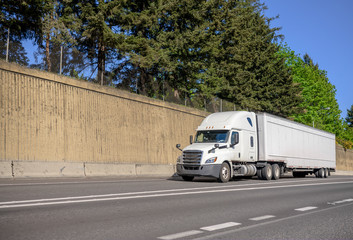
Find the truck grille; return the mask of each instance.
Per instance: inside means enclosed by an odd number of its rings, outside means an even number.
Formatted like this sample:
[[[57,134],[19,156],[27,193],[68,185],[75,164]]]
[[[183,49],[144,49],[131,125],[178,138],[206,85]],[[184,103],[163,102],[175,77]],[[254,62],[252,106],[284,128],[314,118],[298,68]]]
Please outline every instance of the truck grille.
[[[186,150],[187,151],[183,151],[183,163],[189,165],[200,165],[202,157],[202,151],[198,151]]]

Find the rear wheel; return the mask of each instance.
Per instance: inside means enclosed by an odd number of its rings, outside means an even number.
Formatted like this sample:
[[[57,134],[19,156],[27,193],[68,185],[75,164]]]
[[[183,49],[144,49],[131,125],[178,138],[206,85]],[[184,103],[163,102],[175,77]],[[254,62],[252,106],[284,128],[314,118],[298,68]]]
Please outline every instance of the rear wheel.
[[[192,181],[194,178],[194,176],[182,176],[183,180],[188,181]]]
[[[263,167],[261,171],[262,179],[265,180],[271,180],[272,178],[272,166],[270,164],[266,164],[265,167]]]
[[[329,172],[327,168],[324,168],[324,178],[327,178],[329,176]]]
[[[322,169],[319,169],[318,173],[318,177],[320,178],[324,178],[325,174],[325,172],[324,168],[320,168]]]
[[[273,173],[272,179],[274,180],[278,180],[280,177],[280,168],[278,164],[273,164],[272,167],[272,175]]]
[[[229,165],[225,162],[223,162],[221,167],[219,176],[218,180],[221,182],[225,183],[229,181],[231,176],[230,175],[230,170]]]

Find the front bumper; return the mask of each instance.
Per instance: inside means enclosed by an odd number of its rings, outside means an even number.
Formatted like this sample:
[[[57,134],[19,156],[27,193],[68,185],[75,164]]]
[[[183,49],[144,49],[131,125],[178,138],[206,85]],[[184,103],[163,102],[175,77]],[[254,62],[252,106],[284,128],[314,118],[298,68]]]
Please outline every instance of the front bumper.
[[[197,166],[192,166],[180,164],[177,164],[177,174],[181,176],[203,176],[219,178],[220,170],[222,165],[220,164],[203,165]]]

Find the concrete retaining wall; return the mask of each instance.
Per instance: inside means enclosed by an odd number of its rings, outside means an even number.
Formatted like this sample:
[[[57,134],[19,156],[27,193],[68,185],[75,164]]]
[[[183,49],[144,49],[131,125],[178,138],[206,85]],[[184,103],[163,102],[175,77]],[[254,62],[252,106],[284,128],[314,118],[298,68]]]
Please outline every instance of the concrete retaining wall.
[[[120,163],[162,165],[174,165],[180,152],[174,147],[178,142],[184,146],[188,143],[188,136],[195,133],[196,128],[208,113],[185,107],[149,98],[110,87],[103,87],[95,84],[22,67],[0,61],[0,161],[43,162]]]
[[[351,150],[345,149],[339,146],[336,146],[336,160],[337,170],[348,171],[353,171],[353,150]]]

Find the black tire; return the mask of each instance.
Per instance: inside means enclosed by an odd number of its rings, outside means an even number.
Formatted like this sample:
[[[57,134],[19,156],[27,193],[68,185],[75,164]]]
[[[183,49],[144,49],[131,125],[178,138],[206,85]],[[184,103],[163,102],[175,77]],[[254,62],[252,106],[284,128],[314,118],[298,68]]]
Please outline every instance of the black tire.
[[[194,178],[194,176],[182,176],[182,179],[185,181],[192,181]]]
[[[264,166],[261,170],[262,179],[265,180],[271,180],[272,178],[272,166],[270,164],[266,164],[265,167]]]
[[[272,179],[274,180],[278,180],[280,177],[281,173],[280,168],[278,164],[273,164],[272,167],[272,176],[273,174]]]
[[[325,170],[322,168],[320,168],[318,172],[318,177],[320,178],[324,178],[325,174]]]
[[[230,168],[228,164],[229,163],[223,162],[220,170],[218,181],[224,183],[228,182],[230,180],[231,176]]]
[[[329,174],[328,169],[326,168],[324,168],[324,178],[328,178]]]

